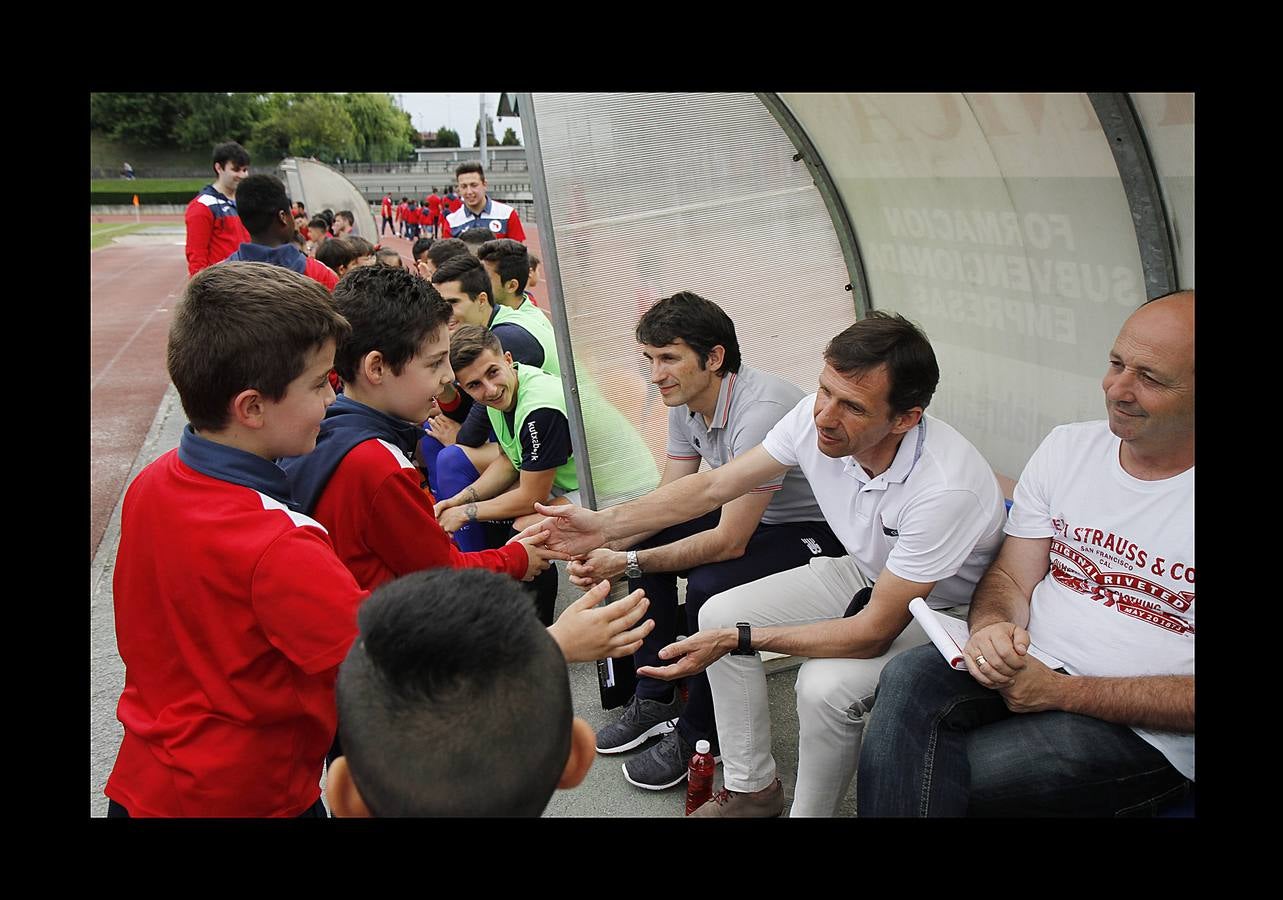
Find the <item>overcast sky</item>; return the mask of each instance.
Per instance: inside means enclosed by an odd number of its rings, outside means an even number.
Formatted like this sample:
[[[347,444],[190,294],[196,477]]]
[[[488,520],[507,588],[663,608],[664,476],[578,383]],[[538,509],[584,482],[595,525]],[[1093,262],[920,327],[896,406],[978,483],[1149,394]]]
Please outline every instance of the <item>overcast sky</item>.
[[[480,98],[479,93],[391,93],[403,109],[411,114],[414,126],[421,131],[433,131],[444,125],[458,132],[463,146],[471,146],[474,139],[474,129],[478,119]],[[520,119],[508,117],[500,119],[496,116],[500,93],[486,93],[486,113],[494,120],[496,137],[502,138],[506,128],[512,127],[525,145]]]

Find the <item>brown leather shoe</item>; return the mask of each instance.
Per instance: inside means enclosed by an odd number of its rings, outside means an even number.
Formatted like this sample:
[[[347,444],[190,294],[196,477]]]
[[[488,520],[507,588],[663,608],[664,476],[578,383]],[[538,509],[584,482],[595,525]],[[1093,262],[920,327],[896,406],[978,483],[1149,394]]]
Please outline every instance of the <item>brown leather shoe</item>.
[[[777,778],[766,788],[752,793],[738,793],[723,789],[714,794],[711,799],[692,812],[690,817],[778,817],[784,810],[784,794],[781,781]]]

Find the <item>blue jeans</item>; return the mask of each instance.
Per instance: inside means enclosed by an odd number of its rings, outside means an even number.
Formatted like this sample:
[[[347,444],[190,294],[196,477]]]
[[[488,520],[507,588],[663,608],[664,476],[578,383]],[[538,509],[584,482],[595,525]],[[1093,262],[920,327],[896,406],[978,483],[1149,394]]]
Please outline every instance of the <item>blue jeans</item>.
[[[899,654],[883,670],[864,737],[857,775],[857,799],[859,816],[1090,816],[1152,815],[1158,808],[1184,795],[1190,783],[1153,747],[1127,727],[1064,711],[1017,714],[1008,710],[1000,694],[947,665],[932,643]]]

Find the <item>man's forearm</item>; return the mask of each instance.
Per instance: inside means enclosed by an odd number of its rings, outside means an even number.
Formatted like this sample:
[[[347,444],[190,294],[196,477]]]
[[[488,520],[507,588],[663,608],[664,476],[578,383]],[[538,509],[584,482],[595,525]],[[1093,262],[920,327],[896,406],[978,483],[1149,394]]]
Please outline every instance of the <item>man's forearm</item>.
[[[702,472],[681,478],[659,488],[644,497],[610,508],[600,513],[600,522],[607,541],[618,542],[650,530],[654,531],[695,518],[720,506],[734,497],[717,497],[713,480],[709,478],[712,472]]]
[[[744,547],[714,527],[663,546],[638,551],[638,562],[643,572],[681,572],[697,566],[743,557]]]
[[[1013,578],[995,564],[983,576],[975,589],[968,614],[968,624],[972,634],[980,629],[999,622],[1010,622],[1023,628],[1028,628],[1030,600]]]
[[[1194,733],[1194,677],[1175,675],[1124,677],[1099,677],[1059,675],[1054,701],[1057,708],[1123,725],[1182,733]]]
[[[625,551],[634,547],[638,544],[658,533],[662,529],[654,528],[621,538],[617,538],[608,542],[604,545],[606,549],[612,550]]]
[[[855,618],[829,620],[799,625],[752,627],[752,649],[813,658],[875,658],[883,653],[886,642],[881,636],[869,634],[866,629],[862,629]],[[719,641],[728,641],[728,651],[738,645],[738,632],[736,628],[720,629]]]

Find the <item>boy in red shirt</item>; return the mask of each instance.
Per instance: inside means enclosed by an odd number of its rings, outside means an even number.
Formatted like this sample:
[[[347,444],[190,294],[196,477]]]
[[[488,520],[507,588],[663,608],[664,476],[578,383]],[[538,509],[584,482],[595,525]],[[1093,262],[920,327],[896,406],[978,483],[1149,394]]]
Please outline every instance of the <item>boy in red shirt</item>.
[[[564,557],[541,550],[545,534],[478,552],[461,552],[435,519],[433,499],[411,457],[437,393],[454,378],[448,357],[450,307],[429,283],[404,269],[376,266],[356,268],[343,278],[334,293],[335,306],[351,323],[353,332],[339,343],[334,365],[344,384],[344,394],[327,409],[314,452],[281,461],[298,507],[325,525],[339,556],[367,591],[403,575],[428,568],[484,568],[526,581],[548,568],[550,559]],[[654,626],[649,620],[634,628],[650,602],[639,592],[601,609],[593,609],[606,596],[610,585],[603,581],[570,606],[548,629],[569,661],[595,660],[644,636]]]
[[[294,508],[284,474],[272,460],[312,450],[326,408],[335,400],[328,378],[336,345],[349,329],[321,284],[283,267],[256,262],[231,262],[201,270],[188,284],[169,331],[168,369],[189,420],[179,446],[145,468],[126,491],[114,578],[116,641],[127,672],[117,714],[125,734],[108,784],[109,816],[324,816],[318,780],[336,729],[335,674],[355,635],[357,607],[366,595],[335,554],[323,527]]]
[[[213,155],[214,182],[204,187],[188,204],[185,214],[186,233],[185,250],[190,277],[209,265],[223,261],[242,243],[250,240],[248,232],[241,222],[235,199],[238,186],[249,174],[250,157],[247,151],[237,142],[227,142],[214,148]]]
[[[441,218],[441,211],[442,197],[436,193],[435,186],[431,193],[426,199],[428,207],[428,222],[430,230],[429,236],[434,238],[438,237],[439,225]]]
[[[541,538],[476,552],[462,553],[435,519],[434,502],[411,458],[438,393],[454,379],[449,360],[449,321],[452,309],[429,283],[402,269],[375,266],[352,269],[333,293],[336,307],[354,327],[336,351],[335,367],[344,385],[344,394],[326,412],[314,452],[280,461],[302,511],[317,518],[328,530],[338,555],[368,591],[393,578],[430,567],[482,567],[526,581],[547,568],[553,555],[540,550]]]
[[[393,207],[391,195],[388,192],[381,201],[381,209],[382,223],[380,229],[380,239],[385,234],[388,227],[392,226],[394,235],[396,234],[395,227],[393,220]]]

